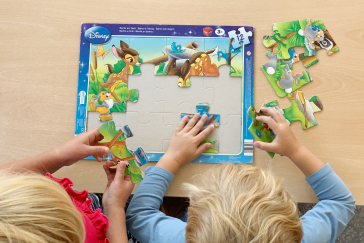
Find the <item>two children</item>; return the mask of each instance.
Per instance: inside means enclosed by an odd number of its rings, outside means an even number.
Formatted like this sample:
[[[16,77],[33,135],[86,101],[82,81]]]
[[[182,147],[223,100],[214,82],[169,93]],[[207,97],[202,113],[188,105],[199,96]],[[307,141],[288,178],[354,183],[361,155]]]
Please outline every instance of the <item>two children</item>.
[[[354,214],[355,200],[348,189],[327,163],[323,163],[298,142],[281,114],[272,108],[262,108],[263,112],[269,113],[272,117],[258,117],[257,119],[266,123],[276,135],[276,139],[270,144],[255,142],[253,146],[287,156],[299,167],[316,194],[320,202],[300,219],[297,214],[296,204],[284,189],[280,181],[268,172],[261,170],[250,165],[221,164],[206,172],[195,185],[185,185],[190,194],[190,204],[187,222],[164,215],[159,209],[164,195],[167,188],[180,167],[196,158],[212,145],[199,143],[213,130],[213,125],[200,132],[207,118],[205,114],[200,120],[199,113],[187,124],[187,117],[183,118],[172,137],[168,150],[155,167],[146,167],[145,176],[133,198],[126,213],[126,224],[131,233],[141,242],[189,242],[193,243],[236,242],[334,242],[336,237],[342,232]],[[114,178],[107,169],[115,163],[108,161],[103,166],[108,179],[107,187],[103,196],[104,216],[99,209],[92,211],[87,191],[76,192],[71,189],[72,183],[68,179],[58,180],[46,172],[52,173],[64,166],[70,165],[83,158],[93,154],[101,162],[101,155],[108,153],[108,148],[92,146],[103,138],[96,129],[80,135],[58,148],[30,158],[0,166],[0,241],[27,242],[128,242],[125,224],[125,215],[124,206],[133,188],[130,177],[124,176],[125,162],[120,162]],[[47,178],[38,174],[47,174]]]

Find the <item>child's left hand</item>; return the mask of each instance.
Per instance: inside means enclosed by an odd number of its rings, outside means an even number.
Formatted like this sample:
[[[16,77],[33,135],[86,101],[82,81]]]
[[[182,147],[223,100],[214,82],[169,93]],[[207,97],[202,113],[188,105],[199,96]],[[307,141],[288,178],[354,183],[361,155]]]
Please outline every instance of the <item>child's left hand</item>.
[[[97,128],[93,129],[78,135],[71,140],[56,148],[56,153],[58,160],[64,165],[71,165],[79,160],[83,159],[89,156],[94,156],[97,160],[97,161],[101,162],[101,155],[108,154],[109,150],[107,146],[93,146],[104,138],[99,132]]]
[[[130,175],[125,175],[126,164],[125,161],[119,161],[116,172],[114,177],[110,172],[108,168],[115,165],[115,163],[111,161],[107,161],[103,166],[105,173],[106,173],[108,182],[105,191],[103,195],[102,203],[104,207],[105,214],[110,213],[110,211],[124,210],[125,204],[134,188],[134,184],[131,181]],[[113,155],[112,158],[115,162],[115,158]]]

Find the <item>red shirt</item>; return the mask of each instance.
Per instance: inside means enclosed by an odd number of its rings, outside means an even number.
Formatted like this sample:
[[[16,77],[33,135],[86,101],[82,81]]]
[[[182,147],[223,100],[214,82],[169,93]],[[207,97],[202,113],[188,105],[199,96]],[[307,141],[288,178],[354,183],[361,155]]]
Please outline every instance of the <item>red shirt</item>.
[[[78,210],[81,214],[83,218],[86,234],[85,243],[108,243],[109,241],[106,234],[107,230],[109,226],[109,222],[107,217],[101,213],[101,209],[98,209],[94,212],[91,207],[92,199],[88,199],[88,192],[86,191],[76,192],[71,188],[73,185],[72,181],[68,178],[60,179],[54,177],[49,173],[47,173],[46,176],[59,183],[66,191],[70,197],[73,203]]]

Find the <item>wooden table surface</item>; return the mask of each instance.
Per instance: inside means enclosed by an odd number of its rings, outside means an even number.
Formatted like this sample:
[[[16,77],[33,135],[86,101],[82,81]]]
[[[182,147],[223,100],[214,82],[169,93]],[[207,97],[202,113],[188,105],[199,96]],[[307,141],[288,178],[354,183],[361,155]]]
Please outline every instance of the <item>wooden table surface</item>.
[[[329,58],[323,50],[318,52],[319,63],[308,69],[315,82],[302,87],[306,97],[318,96],[323,103],[324,111],[315,114],[319,125],[303,132],[299,121],[291,125],[299,141],[325,162],[328,162],[351,190],[359,205],[364,205],[364,129],[361,123],[364,119],[364,76],[361,72],[364,64],[364,1],[355,0],[343,1],[333,0],[329,2],[320,0],[303,2],[297,5],[295,1],[240,1],[193,1],[189,0],[181,1],[150,0],[146,1],[108,1],[60,1],[52,0],[24,1],[17,0],[7,1],[1,0],[0,14],[0,164],[40,153],[73,138],[75,121],[79,58],[80,27],[83,22],[106,23],[219,25],[251,25],[255,27],[255,77],[254,104],[258,107],[264,102],[278,99],[281,108],[290,106],[288,99],[277,97],[259,67],[269,60],[265,56],[265,49],[261,42],[263,35],[272,35],[272,23],[307,18],[323,20],[341,50]],[[277,156],[272,160],[265,152],[254,149],[254,165],[272,170],[278,177],[282,178],[287,189],[299,202],[314,202],[318,199],[305,181],[303,174],[285,157]],[[87,189],[91,192],[103,192],[106,182],[101,164],[94,161],[81,161],[70,167],[63,168],[54,175],[72,179],[77,190]],[[186,196],[180,187],[182,182],[191,182],[194,176],[214,165],[208,164],[189,164],[180,170],[167,192],[167,196]],[[303,69],[302,64],[296,64],[295,69]]]

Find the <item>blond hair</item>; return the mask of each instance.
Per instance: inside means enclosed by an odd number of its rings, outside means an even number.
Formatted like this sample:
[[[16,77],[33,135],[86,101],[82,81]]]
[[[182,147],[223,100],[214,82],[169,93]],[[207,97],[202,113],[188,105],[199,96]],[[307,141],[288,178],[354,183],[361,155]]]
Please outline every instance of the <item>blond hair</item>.
[[[79,243],[84,242],[85,236],[85,231],[82,216],[73,204],[67,192],[56,182],[42,175],[37,174],[33,172],[15,173],[8,170],[0,170],[0,242],[27,243],[43,243],[50,242],[54,243],[69,242],[74,242]]]
[[[284,189],[282,183],[270,173],[249,165],[239,165],[228,163],[224,163],[213,168],[200,177],[196,185],[189,184],[185,184],[186,189],[190,192],[190,206],[188,212],[188,216],[186,230],[186,242],[191,243],[213,243],[217,242],[232,243],[238,242],[247,243],[251,243],[300,242],[303,234],[301,226],[301,221],[298,216],[296,203],[294,201]]]

